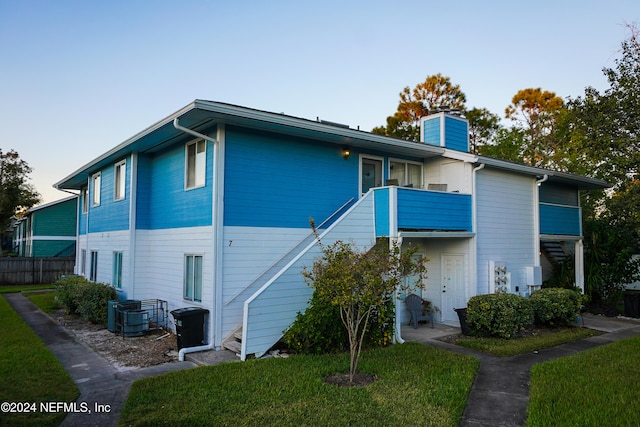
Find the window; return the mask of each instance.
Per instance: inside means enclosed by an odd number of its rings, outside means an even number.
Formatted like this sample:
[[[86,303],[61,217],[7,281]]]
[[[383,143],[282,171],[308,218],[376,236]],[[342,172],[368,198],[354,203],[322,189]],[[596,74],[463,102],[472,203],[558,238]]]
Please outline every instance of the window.
[[[82,213],[85,214],[88,212],[88,192],[86,187],[81,190],[82,209]]]
[[[91,258],[90,273],[89,280],[93,281],[97,281],[97,277],[98,257],[98,252],[96,251],[91,251]]]
[[[101,181],[101,173],[97,173],[93,175],[92,180],[92,202],[93,206],[99,206],[100,204]]]
[[[204,140],[200,140],[187,144],[186,149],[186,188],[188,189],[205,186],[206,169],[206,143]]]
[[[81,258],[80,273],[81,275],[85,275],[86,271],[86,251],[87,250],[83,249],[81,251]]]
[[[407,186],[411,187],[422,188],[422,173],[423,169],[422,164],[418,163],[399,160],[391,160],[389,164],[390,169],[389,174],[390,179],[397,179],[399,185],[404,187]]]
[[[114,200],[122,200],[125,198],[126,170],[126,160],[123,160],[115,165],[114,170]]]
[[[122,272],[123,256],[123,252],[113,252],[113,279],[112,283],[116,288],[121,289],[122,287]]]
[[[202,279],[203,257],[200,255],[185,255],[185,261],[184,292],[184,299],[198,302],[202,302]]]

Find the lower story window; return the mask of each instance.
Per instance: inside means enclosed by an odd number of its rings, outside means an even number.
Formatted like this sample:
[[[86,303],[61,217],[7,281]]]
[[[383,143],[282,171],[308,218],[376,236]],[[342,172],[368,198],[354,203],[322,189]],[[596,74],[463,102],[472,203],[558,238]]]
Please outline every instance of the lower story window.
[[[123,252],[114,252],[113,263],[113,279],[112,283],[116,288],[121,289],[122,287],[122,276]]]
[[[201,255],[185,255],[185,261],[184,292],[184,299],[198,302],[202,302],[202,280],[203,258]]]
[[[86,273],[86,249],[82,249],[81,252],[80,269],[80,273],[81,275],[85,275]]]
[[[97,279],[98,256],[98,251],[91,251],[90,260],[91,264],[90,265],[90,274],[89,278],[90,280],[95,282]]]

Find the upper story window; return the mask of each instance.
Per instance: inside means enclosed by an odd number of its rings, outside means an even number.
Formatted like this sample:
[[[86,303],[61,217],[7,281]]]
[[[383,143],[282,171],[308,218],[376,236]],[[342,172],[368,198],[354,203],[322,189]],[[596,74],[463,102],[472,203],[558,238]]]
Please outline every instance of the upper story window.
[[[390,160],[389,165],[389,178],[397,180],[399,186],[406,187],[422,188],[423,184],[423,166],[421,163],[399,160]]]
[[[101,173],[99,172],[92,176],[92,205],[95,206],[99,206],[100,204],[101,182]]]
[[[123,160],[115,165],[114,170],[114,200],[122,200],[125,198],[126,170],[126,160]]]
[[[185,179],[186,183],[185,188],[188,189],[205,186],[206,168],[206,141],[202,140],[197,140],[186,145],[186,173]]]
[[[83,214],[86,214],[88,211],[88,190],[86,187],[81,190],[82,211]]]

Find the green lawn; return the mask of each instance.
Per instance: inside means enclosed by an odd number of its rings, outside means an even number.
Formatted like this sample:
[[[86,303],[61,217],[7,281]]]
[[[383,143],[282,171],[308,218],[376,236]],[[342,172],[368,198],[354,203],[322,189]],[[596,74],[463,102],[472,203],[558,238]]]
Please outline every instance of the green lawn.
[[[66,413],[44,413],[39,411],[39,402],[73,402],[79,397],[79,391],[60,363],[31,329],[11,307],[4,298],[0,295],[0,321],[3,331],[0,336],[0,402],[24,402],[37,403],[38,412],[26,414],[8,413],[0,413],[0,425],[41,426],[57,426],[65,419]]]
[[[489,338],[471,337],[462,337],[456,343],[459,345],[479,351],[502,357],[512,356],[551,347],[565,343],[586,338],[600,334],[600,332],[591,329],[571,327],[557,329],[551,333],[541,333],[520,338],[514,339]]]
[[[530,401],[528,409],[528,426],[640,426],[640,336],[596,348],[571,356],[536,365],[532,368],[530,395]]]
[[[370,351],[363,354],[359,371],[377,375],[378,380],[366,387],[345,388],[323,382],[323,378],[331,374],[348,371],[349,355],[297,356],[286,359],[271,359],[204,367],[140,380],[134,383],[120,421],[121,426],[165,425],[172,426],[227,425],[238,426],[321,426],[350,425],[383,426],[418,425],[457,426],[466,404],[466,399],[479,364],[476,359],[415,343],[408,343]]]

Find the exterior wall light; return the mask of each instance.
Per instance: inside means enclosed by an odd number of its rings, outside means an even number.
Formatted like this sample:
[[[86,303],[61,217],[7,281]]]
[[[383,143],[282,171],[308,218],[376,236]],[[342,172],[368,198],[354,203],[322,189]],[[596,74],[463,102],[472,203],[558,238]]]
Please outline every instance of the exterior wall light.
[[[342,151],[342,155],[345,160],[347,160],[350,156],[350,148],[348,147],[343,147]]]

